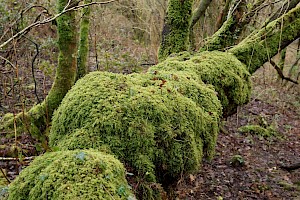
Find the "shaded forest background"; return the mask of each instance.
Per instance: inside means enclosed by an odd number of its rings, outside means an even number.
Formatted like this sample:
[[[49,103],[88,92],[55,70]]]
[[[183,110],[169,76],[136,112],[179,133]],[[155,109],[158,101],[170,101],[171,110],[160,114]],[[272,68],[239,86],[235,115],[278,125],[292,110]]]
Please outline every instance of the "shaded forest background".
[[[281,79],[272,65],[267,63],[253,75],[254,88],[251,101],[247,106],[238,109],[238,113],[224,120],[223,130],[219,137],[216,158],[210,163],[205,163],[199,175],[192,175],[185,177],[179,182],[177,191],[179,198],[199,199],[208,198],[228,198],[290,199],[299,197],[299,170],[290,173],[279,168],[281,163],[289,164],[299,160],[300,146],[299,142],[300,134],[300,90],[299,85]],[[122,0],[108,5],[92,6],[89,39],[90,50],[88,64],[90,71],[107,71],[126,74],[146,71],[148,67],[158,63],[157,52],[160,44],[163,22],[167,6],[167,1],[159,0],[142,0],[126,1]],[[58,55],[56,26],[54,22],[33,29],[20,39],[14,41],[4,49],[0,49],[0,119],[7,112],[18,113],[43,100],[50,89],[54,78]],[[0,19],[0,44],[20,30],[36,20],[50,16],[56,13],[55,1],[17,1],[3,0],[0,4],[0,13],[4,13]],[[1,132],[0,151],[1,157],[12,158],[22,158],[17,162],[10,160],[1,162],[1,167],[9,179],[13,179],[20,170],[22,166],[27,164],[26,158],[40,154],[48,147],[37,138],[33,138],[27,134],[18,135]],[[205,14],[197,23],[193,29],[195,37],[194,46],[196,50],[219,28],[218,22],[226,1],[212,1]],[[273,60],[279,64],[285,76],[299,82],[300,39],[288,47],[284,56],[279,55]],[[239,42],[252,31],[264,25],[266,19],[282,6],[284,1],[271,1],[264,2],[238,40]],[[271,136],[255,135],[242,135],[238,128],[247,125],[258,125],[268,127],[274,127],[276,134]],[[237,166],[232,165],[232,159],[240,155]],[[249,9],[254,2],[249,1],[247,5]],[[200,2],[195,0],[195,8]],[[31,8],[34,4],[40,6]],[[242,185],[235,185],[238,181]]]

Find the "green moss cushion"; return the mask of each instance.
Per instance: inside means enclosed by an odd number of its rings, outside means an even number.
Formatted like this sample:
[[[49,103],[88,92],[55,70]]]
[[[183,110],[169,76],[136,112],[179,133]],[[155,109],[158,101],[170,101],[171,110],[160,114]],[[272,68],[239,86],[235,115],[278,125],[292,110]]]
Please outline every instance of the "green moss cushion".
[[[86,149],[92,148],[99,151],[112,153],[132,170],[135,180],[147,182],[149,186],[159,183],[169,182],[178,179],[182,174],[199,170],[203,157],[213,158],[219,126],[219,122],[222,115],[222,107],[225,114],[232,112],[237,106],[245,103],[249,100],[251,84],[249,79],[250,75],[243,64],[230,54],[221,52],[205,52],[192,56],[187,51],[177,55],[173,55],[163,62],[150,68],[147,73],[126,75],[103,72],[93,72],[80,79],[67,94],[53,116],[52,126],[49,137],[49,145],[63,150]]]
[[[166,61],[159,64],[151,68],[153,70],[164,70],[168,71],[172,70],[189,72],[199,76],[198,79],[202,80],[206,84],[211,84],[214,88],[217,94],[218,98],[221,102],[223,109],[223,116],[228,116],[236,111],[237,106],[247,103],[249,101],[251,92],[251,82],[250,78],[251,76],[246,67],[243,63],[242,63],[232,54],[224,52],[214,51],[210,52],[206,51],[192,56],[187,54],[186,52],[178,54],[179,55],[169,57]]]
[[[63,151],[48,153],[38,157],[26,168],[21,173],[11,184],[9,187],[9,200],[19,200],[23,199],[34,200],[43,200],[47,199],[64,200],[70,200],[83,199],[87,200],[91,199],[100,200],[115,199],[117,200],[134,198],[125,178],[125,170],[122,164],[115,158],[113,156],[102,153],[89,150],[77,150],[73,151]]]
[[[198,169],[203,155],[203,143],[211,144],[217,134],[208,132],[212,122],[218,127],[217,119],[212,119],[209,114],[192,99],[183,95],[174,88],[171,83],[161,85],[163,81],[159,79],[159,75],[151,75],[147,74],[126,76],[118,74],[96,72],[89,74],[78,82],[66,96],[53,118],[53,124],[50,135],[50,145],[59,147],[63,149],[82,149],[86,148],[105,149],[112,152],[122,161],[134,168],[137,174],[149,181],[156,181],[156,176],[159,172],[165,176],[177,178],[182,172]],[[181,82],[177,81],[180,90]],[[76,140],[77,135],[81,138]],[[218,103],[216,97],[214,102]],[[208,89],[208,93],[213,91]]]

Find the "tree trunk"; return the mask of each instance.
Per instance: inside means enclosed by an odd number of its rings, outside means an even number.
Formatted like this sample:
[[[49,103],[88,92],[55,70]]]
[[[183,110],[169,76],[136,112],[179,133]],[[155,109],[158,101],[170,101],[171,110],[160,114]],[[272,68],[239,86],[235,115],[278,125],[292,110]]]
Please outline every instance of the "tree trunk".
[[[201,1],[197,9],[194,11],[191,22],[191,28],[193,28],[193,27],[199,19],[203,16],[204,16],[206,10],[212,1],[213,0],[201,0]]]
[[[162,33],[162,40],[158,55],[160,61],[164,60],[167,57],[171,54],[180,52],[188,50],[189,42],[190,25],[191,21],[192,13],[192,8],[193,0],[170,0],[169,3],[167,12]]]
[[[89,44],[88,39],[90,19],[90,7],[85,7],[82,11],[82,15],[80,25],[80,35],[79,46],[77,64],[77,73],[76,80],[80,79],[81,78],[88,73],[88,66],[87,59],[88,61]],[[91,0],[85,0],[84,3],[87,4],[87,3],[91,3]]]
[[[77,39],[77,30],[76,25],[75,12],[71,11],[64,14],[57,19],[58,35],[58,45],[59,49],[58,66],[57,66],[55,79],[51,89],[48,94],[46,98],[43,102],[32,107],[28,112],[20,113],[15,116],[11,114],[7,114],[3,119],[3,123],[1,128],[9,128],[16,129],[22,131],[29,131],[33,135],[38,137],[43,136],[43,134],[49,126],[52,116],[53,112],[57,109],[68,90],[74,85],[76,72]],[[67,0],[58,0],[58,12],[61,12],[65,9],[76,4],[75,0],[70,1],[70,5],[67,5],[69,1]]]

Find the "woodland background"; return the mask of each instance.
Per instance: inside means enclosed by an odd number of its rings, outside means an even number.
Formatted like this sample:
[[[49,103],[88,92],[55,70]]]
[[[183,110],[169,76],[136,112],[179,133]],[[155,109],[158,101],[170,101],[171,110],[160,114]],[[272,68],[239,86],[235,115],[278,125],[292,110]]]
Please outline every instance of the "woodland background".
[[[177,183],[176,192],[179,199],[298,199],[300,188],[300,174],[299,169],[292,171],[283,170],[280,166],[294,163],[299,161],[300,143],[300,85],[281,79],[271,63],[267,63],[253,75],[253,90],[250,103],[239,108],[237,113],[224,120],[222,131],[219,135],[216,157],[211,161],[203,164],[203,168],[198,174],[185,176]],[[167,0],[121,0],[110,4],[92,6],[89,37],[89,43],[90,47],[88,65],[90,71],[107,71],[126,74],[146,71],[148,67],[158,63],[157,53],[161,40],[161,35],[167,4]],[[58,55],[56,25],[52,22],[33,29],[23,37],[10,43],[5,49],[0,49],[0,119],[7,112],[18,113],[43,100],[50,89],[54,78]],[[25,133],[18,135],[11,133],[1,132],[0,149],[0,164],[3,173],[0,184],[4,188],[32,158],[44,152],[47,148],[40,140]],[[0,5],[0,44],[20,30],[38,19],[43,19],[56,13],[56,2],[52,0],[21,1],[1,0]],[[218,29],[218,21],[227,1],[219,1],[213,0],[203,16],[193,28],[195,37],[194,46],[196,50]],[[300,40],[298,39],[288,47],[284,56],[278,55],[273,59],[280,67],[285,76],[299,83],[300,69]],[[285,1],[265,0],[237,41],[241,40],[253,30],[264,25],[265,21],[286,2]],[[267,135],[243,134],[239,128],[246,125],[258,125],[267,127],[272,126],[275,130],[273,135]],[[247,0],[247,5],[250,9],[254,2]],[[200,1],[195,1],[196,8]]]

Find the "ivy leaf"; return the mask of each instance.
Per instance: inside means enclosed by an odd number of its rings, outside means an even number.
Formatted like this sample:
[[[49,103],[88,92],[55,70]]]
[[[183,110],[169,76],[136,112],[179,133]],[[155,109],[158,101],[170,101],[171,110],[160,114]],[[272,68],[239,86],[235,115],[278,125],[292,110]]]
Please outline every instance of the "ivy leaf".
[[[75,157],[80,160],[83,161],[85,160],[86,153],[84,152],[79,152]]]

